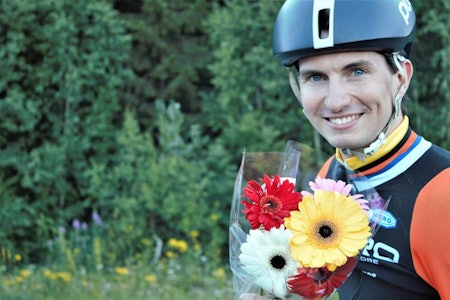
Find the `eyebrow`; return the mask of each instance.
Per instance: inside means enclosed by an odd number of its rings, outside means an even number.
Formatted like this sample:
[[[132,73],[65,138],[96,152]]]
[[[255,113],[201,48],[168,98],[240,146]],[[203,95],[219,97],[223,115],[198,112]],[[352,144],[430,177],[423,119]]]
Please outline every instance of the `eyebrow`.
[[[348,64],[344,65],[341,69],[341,71],[350,70],[350,69],[359,68],[364,68],[370,67],[375,65],[372,61],[364,59],[360,60],[354,61]],[[309,76],[315,74],[323,74],[323,72],[318,70],[312,69],[305,69],[299,71],[299,76],[302,77]]]
[[[374,63],[372,61],[364,59],[360,59],[362,60],[355,61],[348,64],[343,67],[342,70],[346,70],[363,67],[369,67],[374,66]]]

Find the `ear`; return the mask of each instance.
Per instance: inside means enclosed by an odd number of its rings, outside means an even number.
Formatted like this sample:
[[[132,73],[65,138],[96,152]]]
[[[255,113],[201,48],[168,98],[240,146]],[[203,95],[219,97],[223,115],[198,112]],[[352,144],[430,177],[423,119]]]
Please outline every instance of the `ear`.
[[[413,75],[413,66],[412,62],[408,59],[406,59],[401,63],[403,71],[403,72],[399,71],[397,72],[397,76],[401,84],[398,91],[398,96],[403,97],[406,93],[409,87],[409,85]]]

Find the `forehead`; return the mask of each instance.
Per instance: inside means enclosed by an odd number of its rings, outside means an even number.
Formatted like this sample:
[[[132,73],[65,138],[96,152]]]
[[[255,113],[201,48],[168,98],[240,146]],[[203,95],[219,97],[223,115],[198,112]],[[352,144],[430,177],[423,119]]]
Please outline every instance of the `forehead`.
[[[299,61],[299,69],[309,68],[308,69],[317,67],[320,68],[324,67],[343,66],[357,62],[364,62],[375,67],[388,67],[386,60],[382,54],[376,52],[370,51],[354,51],[352,52],[342,52],[325,54],[303,58],[303,59]]]

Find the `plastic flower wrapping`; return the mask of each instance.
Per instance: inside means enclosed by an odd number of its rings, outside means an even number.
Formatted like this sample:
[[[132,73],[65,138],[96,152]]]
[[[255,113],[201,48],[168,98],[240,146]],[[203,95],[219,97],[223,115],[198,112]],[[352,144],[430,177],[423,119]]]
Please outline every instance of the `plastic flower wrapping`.
[[[311,177],[312,172],[300,173],[300,155],[306,156],[305,165],[312,167],[308,159],[311,154],[311,150],[294,141],[288,141],[284,153],[275,152],[261,153],[244,153],[239,171],[236,179],[230,217],[230,262],[236,299],[245,294],[256,294],[275,299],[329,299],[348,277],[357,265],[359,254],[378,227],[375,213],[386,209],[388,202],[383,200],[374,189],[357,194],[352,184],[337,180]],[[305,180],[310,183],[302,191],[302,184]]]

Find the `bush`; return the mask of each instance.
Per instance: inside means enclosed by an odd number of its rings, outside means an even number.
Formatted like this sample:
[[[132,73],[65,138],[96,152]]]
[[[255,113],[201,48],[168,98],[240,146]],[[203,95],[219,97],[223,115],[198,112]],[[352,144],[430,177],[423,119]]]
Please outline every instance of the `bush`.
[[[121,116],[118,93],[133,75],[126,67],[130,45],[130,41],[118,16],[107,1],[74,1],[68,0],[54,1],[50,0],[38,1],[19,0],[15,1],[2,1],[0,25],[0,57],[2,61],[0,72],[5,75],[0,78],[0,130],[1,134],[0,145],[2,151],[0,155],[0,217],[2,224],[0,235],[2,246],[22,251],[26,258],[36,262],[42,259],[47,241],[57,234],[57,226],[67,226],[72,219],[83,214],[84,209],[91,205],[86,200],[86,178],[82,175],[90,166],[91,161],[101,161],[116,150],[114,135]]]

